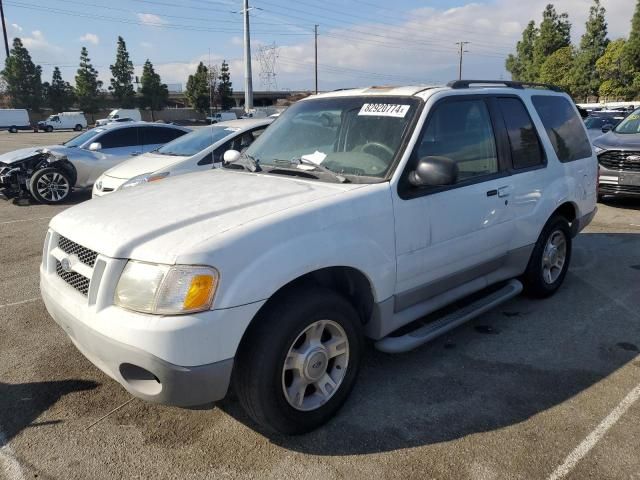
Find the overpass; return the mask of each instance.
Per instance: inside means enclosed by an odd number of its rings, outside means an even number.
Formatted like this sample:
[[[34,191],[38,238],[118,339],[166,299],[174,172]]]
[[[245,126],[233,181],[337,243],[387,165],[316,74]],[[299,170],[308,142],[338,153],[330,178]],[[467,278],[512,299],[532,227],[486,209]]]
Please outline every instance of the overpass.
[[[273,91],[253,91],[254,105],[256,107],[270,106],[275,104],[278,100],[302,94],[310,94],[310,91],[275,90]],[[169,97],[169,105],[176,107],[184,107],[188,106],[188,101],[187,103],[185,92],[170,92]],[[232,96],[235,102],[235,107],[240,107],[244,106],[244,91],[233,91]]]

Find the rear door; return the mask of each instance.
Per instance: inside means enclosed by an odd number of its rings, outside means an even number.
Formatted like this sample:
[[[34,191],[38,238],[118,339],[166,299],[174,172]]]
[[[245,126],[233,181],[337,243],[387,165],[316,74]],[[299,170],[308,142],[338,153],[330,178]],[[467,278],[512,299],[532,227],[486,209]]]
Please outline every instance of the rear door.
[[[141,132],[141,153],[144,153],[155,150],[165,144],[187,133],[178,129],[160,126],[151,127],[150,125],[145,127],[139,127]]]
[[[400,199],[394,205],[396,217],[397,281],[396,312],[489,274],[501,267],[507,252],[513,225],[508,214],[508,205],[510,190],[504,155],[504,145],[496,139],[494,120],[491,115],[491,97],[459,95],[445,98],[432,108],[415,148],[406,174],[417,164],[418,159],[429,156],[445,156],[455,160],[459,169],[459,178],[455,184],[442,187],[405,187],[400,192]]]

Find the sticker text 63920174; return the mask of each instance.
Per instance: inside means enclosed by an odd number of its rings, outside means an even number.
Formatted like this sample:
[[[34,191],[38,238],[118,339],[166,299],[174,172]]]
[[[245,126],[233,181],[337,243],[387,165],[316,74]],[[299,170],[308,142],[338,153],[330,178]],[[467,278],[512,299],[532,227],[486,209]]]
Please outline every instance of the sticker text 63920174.
[[[382,116],[403,118],[409,110],[410,105],[379,103],[364,103],[358,114],[360,116]]]

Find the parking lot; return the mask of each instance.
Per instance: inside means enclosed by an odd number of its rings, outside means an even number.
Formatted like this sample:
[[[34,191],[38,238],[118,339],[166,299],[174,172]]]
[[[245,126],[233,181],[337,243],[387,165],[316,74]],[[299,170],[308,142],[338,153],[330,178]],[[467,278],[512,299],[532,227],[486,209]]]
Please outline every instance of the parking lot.
[[[594,222],[575,240],[571,269],[558,295],[543,301],[518,297],[440,339],[409,353],[389,356],[368,347],[359,381],[345,407],[331,423],[308,435],[297,437],[267,436],[248,419],[232,395],[214,407],[190,410],[159,406],[135,399],[85,359],[49,316],[38,294],[38,270],[47,223],[56,213],[90,197],[82,193],[63,206],[17,205],[0,200],[0,475],[8,479],[137,478],[324,478],[589,479],[640,479],[640,219],[640,200],[610,200],[600,206]],[[52,144],[70,138],[74,133],[0,133],[0,153],[27,146]]]

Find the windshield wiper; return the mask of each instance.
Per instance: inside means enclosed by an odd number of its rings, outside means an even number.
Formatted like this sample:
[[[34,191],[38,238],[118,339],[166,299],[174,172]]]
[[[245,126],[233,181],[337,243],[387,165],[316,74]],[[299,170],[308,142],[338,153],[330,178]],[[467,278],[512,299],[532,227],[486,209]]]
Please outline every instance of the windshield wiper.
[[[291,162],[291,164],[295,164],[304,165],[308,165],[314,167],[314,169],[321,171],[324,173],[328,174],[334,178],[340,183],[348,183],[349,181],[347,178],[339,174],[320,164],[314,162],[304,157],[299,157]]]
[[[225,162],[225,165],[235,164],[239,164],[244,167],[247,171],[254,172],[261,172],[262,170],[259,164],[259,161],[252,156],[245,153],[242,153],[238,160],[231,162]]]

